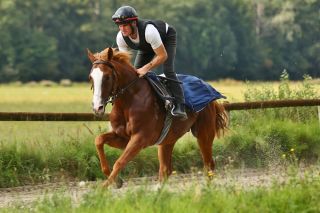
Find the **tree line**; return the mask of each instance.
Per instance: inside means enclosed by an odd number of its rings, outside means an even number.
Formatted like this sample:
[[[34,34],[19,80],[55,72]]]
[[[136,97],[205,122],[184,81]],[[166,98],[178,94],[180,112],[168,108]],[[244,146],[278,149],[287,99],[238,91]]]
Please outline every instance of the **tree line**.
[[[131,0],[130,5],[135,7],[140,17],[147,19],[161,19],[175,27],[178,33],[178,44],[176,60],[176,73],[186,73],[198,76],[206,80],[215,80],[225,78],[230,78],[242,80],[277,80],[284,69],[289,73],[291,79],[301,79],[306,74],[314,78],[320,77],[320,18],[319,13],[320,1],[316,0],[200,0],[176,0],[173,4],[172,0]],[[45,0],[0,0],[0,82],[40,80],[44,79],[55,80],[66,78],[76,81],[86,81],[91,66],[86,55],[86,47],[94,51],[99,51],[107,47],[116,47],[115,37],[118,29],[112,22],[111,17],[115,10],[122,4],[118,0],[57,0],[53,1]]]

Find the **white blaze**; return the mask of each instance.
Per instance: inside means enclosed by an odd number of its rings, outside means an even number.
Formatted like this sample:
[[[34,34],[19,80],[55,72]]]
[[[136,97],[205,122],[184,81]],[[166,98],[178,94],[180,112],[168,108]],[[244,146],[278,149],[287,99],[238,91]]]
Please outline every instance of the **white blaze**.
[[[94,109],[98,109],[98,107],[102,105],[101,92],[102,82],[103,72],[99,69],[101,68],[94,68],[90,74],[92,79],[93,79],[94,84],[94,88],[93,101],[92,99]]]

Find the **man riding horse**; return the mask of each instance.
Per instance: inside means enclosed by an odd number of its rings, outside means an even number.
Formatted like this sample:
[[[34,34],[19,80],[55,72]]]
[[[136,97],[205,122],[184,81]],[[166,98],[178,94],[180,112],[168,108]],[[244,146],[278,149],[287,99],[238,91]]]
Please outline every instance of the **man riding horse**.
[[[116,39],[117,44],[120,51],[130,51],[131,49],[138,50],[134,65],[140,77],[144,76],[149,71],[163,64],[163,71],[166,77],[175,80],[169,82],[168,86],[175,99],[175,104],[171,112],[173,116],[179,117],[183,120],[187,119],[187,115],[185,111],[185,100],[182,88],[178,81],[174,68],[174,61],[176,53],[176,32],[174,28],[163,21],[157,20],[145,20],[139,19],[136,10],[129,6],[121,6],[112,17],[113,21],[118,25],[119,29]]]
[[[172,159],[172,154],[175,143],[186,133],[190,131],[197,139],[205,169],[212,172],[215,166],[212,154],[213,139],[227,128],[227,115],[223,106],[215,100],[225,97],[214,90],[210,85],[195,77],[179,75],[185,89],[186,93],[184,94],[173,68],[174,59],[176,51],[176,33],[174,29],[163,21],[139,20],[136,11],[131,7],[125,6],[118,9],[112,18],[119,27],[120,31],[117,37],[117,42],[120,51],[109,48],[95,54],[88,50],[88,57],[92,63],[89,79],[91,80],[93,89],[92,105],[95,115],[102,116],[105,112],[105,105],[111,102],[113,105],[109,116],[111,125],[110,130],[96,137],[95,143],[100,162],[101,168],[108,179],[102,184],[106,187],[115,182],[119,173],[141,150],[149,146],[158,145],[159,173],[159,179],[162,183],[173,172]],[[164,74],[173,81],[168,81],[169,87],[175,98],[175,106],[171,113],[179,119],[173,118],[166,135],[162,137],[162,133],[167,116],[166,110],[147,78],[140,78],[152,69],[162,64],[164,65]],[[108,163],[104,149],[104,145],[124,150],[111,168]],[[130,49],[138,50],[135,62],[135,67],[130,63],[131,59],[128,53]],[[188,116],[185,111],[185,103],[189,107]],[[201,89],[200,93],[194,86]],[[157,143],[161,137],[161,142]]]

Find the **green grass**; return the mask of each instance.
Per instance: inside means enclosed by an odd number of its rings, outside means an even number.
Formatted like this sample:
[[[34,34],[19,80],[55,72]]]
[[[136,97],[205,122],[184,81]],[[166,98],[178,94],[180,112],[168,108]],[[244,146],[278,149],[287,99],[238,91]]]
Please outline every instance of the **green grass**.
[[[98,188],[93,189],[76,205],[73,204],[71,197],[58,194],[33,203],[29,207],[34,212],[129,212],[187,212],[229,212],[319,212],[320,206],[320,184],[319,177],[306,175],[301,178],[293,175],[286,184],[281,184],[276,181],[269,187],[264,186],[258,187],[241,187],[232,183],[222,186],[215,185],[214,182],[208,185],[200,185],[195,183],[193,186],[184,188],[178,191],[170,190],[169,186],[165,185],[158,190],[151,190],[146,186],[142,186],[138,188],[130,188],[126,191],[112,193],[115,191]],[[17,204],[13,207],[7,208],[3,208],[0,212],[25,212],[24,205]]]
[[[0,112],[14,112],[18,111],[33,112],[91,112],[91,92],[89,84],[78,84],[71,87],[63,87],[59,86],[49,87],[44,87],[39,85],[30,87],[25,85],[20,86],[10,85],[0,85],[0,92],[1,96],[0,105]]]

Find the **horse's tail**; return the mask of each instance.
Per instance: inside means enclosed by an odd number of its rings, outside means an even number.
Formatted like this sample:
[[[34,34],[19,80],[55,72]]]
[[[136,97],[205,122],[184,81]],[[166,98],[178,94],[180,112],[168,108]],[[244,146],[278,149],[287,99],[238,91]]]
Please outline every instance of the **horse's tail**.
[[[227,128],[228,124],[228,120],[229,120],[227,112],[222,104],[217,103],[219,102],[213,101],[215,102],[211,102],[211,107],[215,108],[216,122],[216,126],[215,130],[217,137],[220,137],[220,133],[224,134],[224,133]],[[213,116],[212,114],[211,116]]]
[[[224,106],[216,101],[213,101],[208,105],[201,111],[200,111],[197,119],[195,123],[192,127],[192,132],[196,137],[200,134],[205,134],[207,138],[213,140],[216,136],[219,137],[223,134],[227,128],[228,122],[228,116]]]

